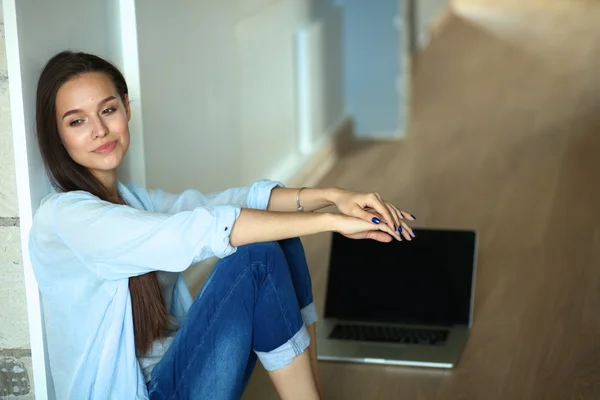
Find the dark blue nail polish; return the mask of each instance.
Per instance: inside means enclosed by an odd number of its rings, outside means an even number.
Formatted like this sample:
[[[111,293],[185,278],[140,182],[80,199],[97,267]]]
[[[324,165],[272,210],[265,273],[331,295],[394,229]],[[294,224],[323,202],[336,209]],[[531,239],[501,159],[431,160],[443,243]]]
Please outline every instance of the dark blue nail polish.
[[[395,224],[394,226],[394,230],[396,231],[397,230],[397,226]]]
[[[402,233],[402,228],[400,225],[398,228],[398,233]]]
[[[376,224],[380,224],[380,221],[377,217],[373,217],[372,222]]]
[[[411,213],[411,217],[416,220],[416,217],[412,214]]]

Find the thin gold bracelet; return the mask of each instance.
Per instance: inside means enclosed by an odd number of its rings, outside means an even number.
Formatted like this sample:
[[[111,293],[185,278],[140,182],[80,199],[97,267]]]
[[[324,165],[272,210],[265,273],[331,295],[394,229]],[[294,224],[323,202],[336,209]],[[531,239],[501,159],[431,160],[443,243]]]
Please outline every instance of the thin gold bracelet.
[[[304,210],[303,206],[300,203],[300,197],[299,199],[300,193],[305,187],[302,187],[298,189],[297,196],[297,211],[299,212],[303,212]]]

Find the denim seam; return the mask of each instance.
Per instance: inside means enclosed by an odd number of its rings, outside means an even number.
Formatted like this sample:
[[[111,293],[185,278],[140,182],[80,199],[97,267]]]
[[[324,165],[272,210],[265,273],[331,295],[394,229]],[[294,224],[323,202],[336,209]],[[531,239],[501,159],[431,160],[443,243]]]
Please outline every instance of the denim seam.
[[[295,259],[302,258],[301,265],[302,263],[301,269],[306,268],[307,272],[305,275],[305,279],[302,283],[307,289],[309,293],[297,293],[298,301],[300,309],[304,308],[314,302],[311,278],[306,258],[302,253],[298,258],[295,249],[291,251],[288,247],[296,240],[302,241],[298,238],[293,239],[285,239],[280,242],[284,243],[281,248],[288,263],[293,282],[296,275],[298,275],[291,272],[301,267],[294,263],[298,268],[293,268],[290,259]]]
[[[301,350],[300,351],[300,346],[294,335],[291,339],[290,342],[292,345],[293,350],[294,348],[294,352],[296,355],[300,354]],[[299,331],[300,331],[305,327],[303,323],[302,325]]]
[[[149,394],[152,392],[157,394],[158,395],[163,399],[167,397],[165,394],[156,383],[151,380],[148,389]]]
[[[293,337],[294,333],[292,331],[288,317],[280,301],[277,289],[276,288],[272,281],[270,274],[269,273],[268,278],[269,282],[275,292],[277,301],[278,303],[286,324],[288,328],[288,334]]]
[[[255,262],[248,265],[244,271],[240,274],[231,287],[227,294],[223,299],[219,305],[213,317],[205,331],[200,341],[196,344],[195,348],[200,347],[204,342],[207,336],[208,332],[214,323],[224,304],[228,299],[235,288],[242,278],[247,274],[250,269],[256,265],[259,265],[264,267],[264,263],[260,262]],[[184,375],[189,369],[195,359],[198,355],[198,351],[194,351],[194,354],[190,360],[182,375]],[[183,379],[181,379],[174,391],[169,400],[172,400],[177,393],[180,388],[182,384]]]

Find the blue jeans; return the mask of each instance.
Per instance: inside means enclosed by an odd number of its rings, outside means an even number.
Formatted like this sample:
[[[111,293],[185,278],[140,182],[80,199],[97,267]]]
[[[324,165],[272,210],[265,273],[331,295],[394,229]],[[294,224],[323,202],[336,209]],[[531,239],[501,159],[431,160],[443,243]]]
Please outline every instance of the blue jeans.
[[[308,347],[310,340],[306,327],[317,320],[312,293],[312,286],[303,247],[298,238],[281,241],[240,246],[233,255],[219,260],[200,291],[168,350],[160,362],[154,367],[148,387],[150,399],[239,399],[244,391],[258,358],[267,370],[276,370],[288,364]]]

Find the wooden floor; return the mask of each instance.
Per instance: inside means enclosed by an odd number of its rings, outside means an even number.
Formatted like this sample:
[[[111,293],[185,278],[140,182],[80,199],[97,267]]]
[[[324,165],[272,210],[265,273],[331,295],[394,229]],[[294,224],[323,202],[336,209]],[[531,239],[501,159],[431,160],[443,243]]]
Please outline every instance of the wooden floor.
[[[455,16],[415,62],[413,122],[406,139],[400,142],[358,142],[319,186],[339,186],[364,191],[378,190],[389,200],[417,215],[418,226],[475,228],[481,233],[473,331],[458,367],[451,371],[346,364],[320,363],[326,399],[420,399],[433,400],[600,399],[600,8],[583,1],[533,1],[489,5],[483,0],[463,0],[456,6],[461,16]],[[305,238],[318,308],[322,310],[329,240],[327,234]],[[244,398],[248,400],[278,398],[261,367],[257,368]]]

